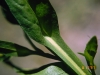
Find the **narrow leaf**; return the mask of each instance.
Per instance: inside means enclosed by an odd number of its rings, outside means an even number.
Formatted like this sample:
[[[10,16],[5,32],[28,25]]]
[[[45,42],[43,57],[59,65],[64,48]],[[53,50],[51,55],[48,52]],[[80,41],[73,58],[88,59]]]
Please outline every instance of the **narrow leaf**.
[[[56,66],[50,66],[45,69],[37,73],[31,75],[70,75],[66,73],[62,70],[62,69]]]
[[[26,56],[32,54],[32,51],[22,46],[9,42],[4,41],[0,41],[0,53],[4,55],[15,56]]]
[[[37,55],[49,58],[57,60],[59,59],[55,56],[48,53],[45,53],[41,51],[36,51],[38,50],[34,51],[33,51],[27,48],[14,43],[4,41],[0,41],[0,59],[6,58],[4,57],[7,56],[5,57],[12,56],[19,56],[19,57],[31,55]]]
[[[67,67],[64,63],[60,62],[52,63],[45,65],[42,66],[38,68],[30,70],[24,70],[18,67],[9,61],[4,61],[4,62],[14,68],[17,72],[18,73],[24,75],[78,75],[76,73],[72,71],[72,70],[68,65]],[[66,67],[65,68],[65,66],[66,66]],[[65,71],[66,71],[66,72],[65,73]]]

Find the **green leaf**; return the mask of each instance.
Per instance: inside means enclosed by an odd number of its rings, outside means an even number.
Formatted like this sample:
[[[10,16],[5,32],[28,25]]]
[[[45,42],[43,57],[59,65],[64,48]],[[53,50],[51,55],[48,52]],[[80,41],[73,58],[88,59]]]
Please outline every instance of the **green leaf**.
[[[97,37],[95,36],[93,36],[89,41],[86,46],[86,47],[84,51],[84,53],[80,53],[78,54],[83,54],[87,62],[88,66],[89,66],[91,71],[93,72],[95,64],[94,63],[94,58],[97,52],[98,45],[97,41]]]
[[[58,70],[60,71],[56,74],[58,74],[58,73],[63,71],[64,73],[61,74],[65,74],[65,72],[70,75],[77,75],[68,65],[64,65],[66,64],[62,62],[54,62],[56,63],[52,63],[44,65],[36,69],[31,70],[27,71],[19,71],[22,72],[25,74],[36,74],[37,72],[37,74],[42,71],[48,67],[53,66],[60,68],[62,70]],[[51,72],[53,73],[52,74],[52,75],[55,74],[55,70]],[[48,73],[48,75],[50,75],[51,73]],[[47,70],[44,72],[45,73]]]
[[[11,56],[26,56],[31,54],[34,53],[33,51],[29,50],[29,49],[19,45],[9,42],[4,41],[0,41],[0,53],[2,57],[2,55]]]
[[[85,69],[86,70],[82,70],[83,63],[82,65],[82,63],[79,59],[65,43],[62,39],[59,33],[59,29],[57,19],[56,13],[55,12],[49,1],[50,0],[34,0],[32,1],[33,5],[34,6],[31,8],[26,0],[6,0],[7,3],[11,11],[19,23],[20,25],[23,29],[31,38],[40,43],[44,45],[50,49],[58,56],[67,64],[78,74],[81,75],[91,75],[89,71]],[[32,9],[33,8],[33,11]]]
[[[31,74],[29,74],[17,73],[20,75],[70,75],[65,72],[60,68],[56,66],[52,66],[54,65],[50,66],[39,72]]]
[[[12,43],[4,42],[5,41],[0,41],[0,60],[4,60],[4,59],[9,57],[10,56],[16,56],[16,51]]]
[[[12,13],[19,23],[22,28],[30,37],[38,42],[43,43],[44,41],[43,34],[42,36],[41,30],[39,26],[39,23],[37,18],[35,14],[28,4],[27,5],[27,1],[25,0],[8,0],[10,1],[5,0],[7,3]],[[20,10],[20,15],[19,13]]]
[[[30,75],[70,75],[66,73],[62,70],[62,69],[56,66],[50,66],[45,69],[37,73],[33,74]]]
[[[9,61],[3,61],[8,65],[9,65],[14,68],[17,73],[24,75],[41,75],[39,74],[44,75],[68,75],[66,74],[71,75],[78,75],[74,72],[73,72],[71,68],[63,63],[64,62],[59,62],[47,64],[35,69],[29,70],[24,70],[19,67],[18,67]],[[65,66],[66,66],[66,67],[65,68]],[[52,68],[51,69],[51,67],[52,67]]]
[[[35,50],[37,51],[33,51],[27,48],[14,43],[4,41],[0,41],[0,60],[2,60],[8,57],[15,56],[23,57],[24,56],[33,55],[37,55],[49,58],[57,60],[59,59],[55,56],[48,53],[45,53],[39,50],[40,51]],[[37,47],[34,49],[39,49]]]

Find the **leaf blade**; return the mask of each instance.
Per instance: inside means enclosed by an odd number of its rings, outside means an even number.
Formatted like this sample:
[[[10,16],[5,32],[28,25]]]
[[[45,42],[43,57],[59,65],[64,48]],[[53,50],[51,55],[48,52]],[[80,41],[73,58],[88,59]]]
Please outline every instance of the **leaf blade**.
[[[96,75],[94,70],[95,70],[94,66],[95,68],[94,59],[97,52],[98,45],[97,38],[96,36],[93,36],[86,45],[86,47],[84,51],[84,54],[83,54],[86,60],[87,64],[89,67],[89,68],[91,71],[93,75]]]
[[[0,53],[4,55],[13,56],[26,56],[32,54],[33,51],[29,50],[29,49],[24,47],[11,42],[1,41],[0,39]]]
[[[22,28],[30,37],[38,42],[43,44],[44,40],[42,39],[44,39],[42,33],[41,34],[41,29],[40,29],[38,20],[33,10],[31,9],[26,0],[10,0],[8,1],[6,0],[7,3],[10,8],[10,9],[12,13],[19,23]],[[20,10],[20,15],[19,13]]]

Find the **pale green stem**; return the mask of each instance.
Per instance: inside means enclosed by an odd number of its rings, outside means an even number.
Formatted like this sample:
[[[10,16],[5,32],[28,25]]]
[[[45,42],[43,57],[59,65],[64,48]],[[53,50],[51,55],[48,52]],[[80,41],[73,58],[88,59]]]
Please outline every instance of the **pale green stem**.
[[[50,44],[54,49],[55,47],[55,51],[54,52],[59,56],[60,56],[61,59],[72,68],[77,68],[75,70],[77,74],[78,71],[78,74],[82,75],[86,75],[86,73],[73,61],[70,57],[69,55],[68,57],[68,54],[64,52],[64,50],[51,38],[46,36],[44,37],[46,41],[46,42]],[[66,61],[67,61],[67,62],[66,63]],[[70,64],[72,65],[69,65]]]

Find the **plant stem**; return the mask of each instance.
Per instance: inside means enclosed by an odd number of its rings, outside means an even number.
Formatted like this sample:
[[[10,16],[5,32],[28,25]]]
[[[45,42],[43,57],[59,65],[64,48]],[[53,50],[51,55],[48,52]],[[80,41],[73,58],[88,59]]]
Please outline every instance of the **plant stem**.
[[[68,54],[64,52],[64,51],[52,38],[48,37],[44,37],[47,42],[48,44],[49,42],[49,46],[50,45],[54,48],[55,48],[54,52],[67,64],[72,68],[76,68],[73,70],[80,75],[87,75],[76,63],[72,60],[70,56],[68,56]],[[91,74],[90,73],[90,75],[91,75]]]

